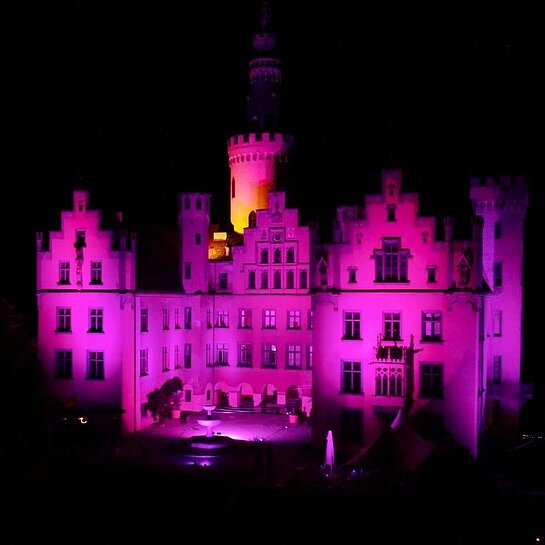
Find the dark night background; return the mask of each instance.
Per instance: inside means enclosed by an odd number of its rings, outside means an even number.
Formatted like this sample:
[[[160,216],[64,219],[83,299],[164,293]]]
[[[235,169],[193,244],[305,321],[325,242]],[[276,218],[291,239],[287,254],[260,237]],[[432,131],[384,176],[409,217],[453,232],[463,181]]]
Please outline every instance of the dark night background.
[[[78,186],[91,189],[93,206],[111,211],[122,210],[131,225],[158,224],[176,225],[176,193],[190,189],[213,193],[213,219],[224,222],[228,216],[228,175],[225,138],[243,129],[247,67],[260,4],[257,0],[206,1],[202,2],[80,2],[31,4],[12,2],[4,13],[7,62],[3,76],[8,93],[2,109],[2,144],[3,194],[0,201],[1,294],[19,306],[34,329],[34,232],[58,228],[60,209],[71,207],[71,191]],[[297,138],[296,162],[288,190],[288,204],[300,207],[303,220],[331,218],[338,203],[361,203],[364,193],[378,192],[380,168],[403,167],[405,189],[420,191],[423,213],[457,215],[469,212],[468,192],[470,175],[529,175],[531,203],[527,220],[526,275],[526,360],[542,368],[543,298],[536,233],[543,233],[543,142],[542,31],[536,9],[526,2],[452,4],[375,1],[358,3],[335,0],[273,2],[273,21],[282,49],[288,125]]]

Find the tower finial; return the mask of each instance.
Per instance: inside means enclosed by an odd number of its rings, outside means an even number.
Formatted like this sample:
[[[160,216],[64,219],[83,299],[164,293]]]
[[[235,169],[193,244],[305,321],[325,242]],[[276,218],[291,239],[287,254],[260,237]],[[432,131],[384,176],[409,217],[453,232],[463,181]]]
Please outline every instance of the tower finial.
[[[261,33],[267,33],[271,31],[271,10],[270,1],[264,0],[262,3],[260,15],[260,22],[259,29]]]
[[[272,12],[270,4],[267,0],[264,0],[261,7],[258,32],[255,34],[253,42],[254,50],[259,53],[264,53],[272,51],[276,48],[276,37],[272,29]]]

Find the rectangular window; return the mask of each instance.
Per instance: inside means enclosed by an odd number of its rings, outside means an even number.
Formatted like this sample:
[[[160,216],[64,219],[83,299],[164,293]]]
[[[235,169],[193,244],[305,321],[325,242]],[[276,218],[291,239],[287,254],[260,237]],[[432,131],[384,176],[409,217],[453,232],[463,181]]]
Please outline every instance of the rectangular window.
[[[88,354],[87,377],[88,380],[104,380],[104,352],[100,351],[89,351]]]
[[[502,238],[502,225],[500,222],[496,222],[494,225],[494,238],[497,240]]]
[[[403,395],[403,368],[396,366],[377,366],[375,369],[375,395],[378,396],[399,397]]]
[[[243,308],[239,309],[239,328],[246,329],[251,329],[252,327],[252,310],[250,309],[241,309]]]
[[[358,394],[362,393],[362,389],[361,362],[353,361],[343,361],[341,365],[341,391],[344,393],[349,393]]]
[[[308,311],[308,329],[312,330],[313,328],[313,312],[310,308]]]
[[[192,307],[185,307],[184,312],[184,329],[189,330],[191,330],[192,326]]]
[[[57,350],[55,356],[55,378],[60,379],[72,379],[72,350]]]
[[[192,399],[192,391],[188,389],[184,391],[184,400],[186,403],[190,403]]]
[[[357,268],[353,267],[349,267],[348,270],[348,283],[357,283]]]
[[[502,356],[500,355],[495,355],[493,358],[493,384],[501,384],[502,382]]]
[[[100,261],[92,261],[91,264],[91,277],[90,284],[97,285],[101,285],[102,283],[102,262]]]
[[[443,398],[443,364],[426,364],[422,363],[420,366],[420,398],[439,399]]]
[[[228,273],[226,272],[220,272],[219,275],[219,279],[218,286],[219,290],[227,290],[228,286]]]
[[[263,309],[263,328],[267,329],[271,329],[276,328],[276,310],[274,309]]]
[[[390,204],[391,205],[387,205],[387,221],[390,222],[395,222],[396,220],[396,205]]]
[[[191,343],[185,343],[184,346],[184,367],[185,369],[189,369],[191,368],[192,360],[192,347]]]
[[[427,282],[430,283],[436,283],[437,279],[437,269],[434,265],[433,267],[428,267],[427,270]]]
[[[149,372],[148,363],[148,349],[140,349],[139,357],[140,365],[140,376],[147,376]]]
[[[401,239],[397,238],[384,238],[381,250],[374,250],[373,256],[375,260],[375,282],[408,282],[408,263],[409,251],[401,248]]]
[[[207,328],[211,328],[212,326],[212,312],[210,308],[207,308],[206,313],[206,320]]]
[[[165,372],[170,370],[168,347],[163,345],[161,353],[162,357],[161,356],[162,367],[162,371]]]
[[[185,262],[184,267],[184,279],[189,280],[191,279],[191,262]]]
[[[224,366],[228,365],[228,343],[217,343],[216,348],[216,365]]]
[[[140,331],[143,332],[148,332],[148,308],[143,306],[140,310]]]
[[[361,339],[360,332],[360,312],[344,312],[344,316],[343,339]]]
[[[287,356],[286,363],[286,368],[291,369],[302,369],[302,353],[300,345],[288,345],[286,352]]]
[[[175,324],[174,325],[175,329],[180,329],[180,309],[176,307],[174,313],[175,311],[174,320]]]
[[[503,284],[502,263],[494,263],[493,275],[494,275],[493,281],[494,283],[494,287],[502,287]]]
[[[56,332],[71,332],[71,308],[65,307],[57,307],[57,315],[56,320],[57,324]]]
[[[249,343],[239,343],[239,350],[238,367],[252,367],[252,345]]]
[[[401,321],[399,312],[383,312],[384,334],[384,339],[389,340],[401,340],[400,329]]]
[[[433,342],[438,342],[442,340],[441,322],[442,320],[441,313],[434,311],[426,311],[422,313],[422,341]]]
[[[277,346],[274,344],[265,343],[263,346],[263,356],[262,367],[267,368],[276,368],[277,364]]]
[[[288,310],[288,317],[287,315],[288,321],[288,329],[300,329],[301,327],[301,311],[299,310]]]
[[[363,413],[361,409],[353,409],[343,408],[341,411],[341,435],[344,443],[360,443],[362,439],[363,423]]]
[[[497,310],[493,312],[495,313],[494,314],[493,335],[496,337],[501,337],[502,335],[502,327],[503,315],[501,310]]]
[[[205,363],[207,367],[213,366],[212,365],[212,345],[209,343],[206,344],[205,353]]]
[[[71,284],[70,283],[70,262],[68,261],[60,261],[59,264],[59,279],[58,284],[65,285]]]
[[[99,308],[90,308],[89,311],[89,328],[88,332],[93,333],[103,333],[103,309]]]
[[[180,349],[179,345],[175,345],[174,348],[174,363],[175,369],[177,369],[181,368],[181,360]]]
[[[216,326],[220,328],[225,328],[229,327],[229,311],[227,310],[219,310],[218,309]]]
[[[162,311],[162,324],[163,330],[168,330],[169,328],[169,309],[167,308],[163,308]]]
[[[306,368],[310,371],[313,367],[313,345],[309,344],[308,346],[307,344],[307,353]]]

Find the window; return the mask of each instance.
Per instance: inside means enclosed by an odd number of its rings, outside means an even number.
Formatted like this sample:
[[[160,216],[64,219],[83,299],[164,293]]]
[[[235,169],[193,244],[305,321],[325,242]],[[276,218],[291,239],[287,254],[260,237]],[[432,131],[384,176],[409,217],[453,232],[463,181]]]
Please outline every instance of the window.
[[[436,283],[437,279],[437,268],[433,266],[434,267],[428,267],[427,270],[427,282],[430,283]]]
[[[493,335],[496,337],[501,337],[502,335],[502,311],[497,309],[494,313]]]
[[[357,283],[357,268],[355,267],[349,267],[348,270],[348,283]]]
[[[86,234],[85,230],[80,229],[76,229],[76,243],[81,247],[85,247],[86,245]]]
[[[226,343],[217,343],[216,348],[216,365],[228,365],[228,344]]]
[[[267,329],[271,329],[276,328],[276,310],[274,309],[263,309],[263,328]]]
[[[312,309],[309,309],[308,312],[308,329],[312,330],[313,328],[313,313]]]
[[[148,366],[148,349],[140,349],[139,357],[140,365],[140,376],[147,376],[149,371]]]
[[[56,332],[71,332],[71,308],[63,307],[57,307],[57,315],[56,319],[57,325]]]
[[[288,249],[287,247],[286,258],[286,262],[289,263],[295,263],[295,250],[293,247],[289,247]]]
[[[502,287],[503,283],[502,274],[502,263],[494,263],[493,275],[493,279],[494,287]]]
[[[184,267],[184,279],[189,280],[191,279],[191,263],[189,262],[185,262]]]
[[[408,263],[409,251],[401,248],[401,239],[397,238],[384,238],[382,245],[382,250],[374,250],[375,266],[375,282],[408,282]]]
[[[184,367],[185,369],[189,369],[191,368],[192,358],[192,347],[191,343],[185,343],[184,346]]]
[[[102,283],[102,262],[100,261],[92,261],[91,264],[91,277],[90,284],[95,285],[101,285]]]
[[[286,280],[286,288],[289,289],[293,289],[295,288],[294,275],[294,271],[292,270],[288,270]]]
[[[306,368],[310,371],[313,367],[313,345],[309,344],[308,346],[307,344],[307,351]]]
[[[398,397],[403,395],[403,371],[401,367],[389,366],[377,366],[375,369],[375,396],[381,396]]]
[[[243,308],[239,309],[239,328],[244,329],[251,329],[252,327],[252,310],[250,309],[241,309]]]
[[[192,328],[192,307],[185,307],[184,310],[184,329],[189,330]]]
[[[229,327],[229,311],[227,310],[218,310],[216,327],[225,328]]]
[[[72,350],[57,350],[55,356],[55,378],[60,379],[72,379]]]
[[[252,367],[252,345],[249,343],[239,343],[239,350],[238,367]]]
[[[228,273],[226,272],[220,272],[219,275],[219,290],[227,290],[228,286]]]
[[[195,244],[197,245],[201,245],[201,235],[200,233],[196,233],[195,236]]]
[[[181,368],[180,349],[179,345],[175,345],[174,348],[174,363],[175,369],[177,369]]]
[[[305,270],[301,270],[300,273],[299,288],[302,289],[307,289],[308,280],[306,279],[308,278],[307,271]]]
[[[179,308],[175,308],[174,314],[174,318],[175,326],[174,324],[175,329],[180,329],[180,310]]]
[[[261,275],[261,279],[260,288],[263,289],[268,289],[268,272],[266,271],[262,271]]]
[[[360,334],[360,312],[344,312],[344,330],[343,339],[361,339]]]
[[[263,356],[262,367],[267,368],[276,368],[277,364],[277,346],[274,344],[265,343],[263,346]]]
[[[162,360],[161,358],[162,364],[162,371],[165,372],[170,370],[169,358],[168,351],[168,347],[163,345],[161,354],[162,356]]]
[[[273,274],[273,289],[281,289],[281,273],[279,270],[275,270]]]
[[[189,196],[186,196],[184,200],[184,208],[185,210],[189,210],[190,208],[190,200]]]
[[[361,362],[353,361],[343,361],[341,365],[341,389],[342,393],[351,393],[358,394],[362,393],[361,366]]]
[[[442,316],[440,312],[432,311],[426,311],[422,313],[422,341],[437,342],[442,340],[441,323]]]
[[[443,366],[440,364],[423,364],[420,365],[420,397],[432,399],[443,399]]]
[[[273,249],[273,263],[277,264],[280,263],[281,263],[281,259],[282,253],[281,248],[277,247]]]
[[[92,380],[104,380],[104,352],[100,351],[89,351],[88,354],[87,379]]]
[[[188,403],[191,402],[192,398],[192,391],[188,389],[184,391],[184,401]]]
[[[288,345],[286,351],[286,369],[302,369],[302,350],[300,345]]]
[[[267,264],[269,261],[269,254],[268,249],[264,248],[262,248],[260,254],[260,263],[265,264]]]
[[[70,284],[70,262],[68,261],[60,261],[59,264],[59,279],[58,284],[60,284],[65,285]]]
[[[207,328],[211,328],[212,326],[212,312],[210,308],[207,308],[206,313],[206,320]]]
[[[256,275],[255,271],[251,270],[253,271],[249,271],[248,276],[248,289],[256,289]]]
[[[93,333],[103,333],[103,309],[99,308],[90,308],[89,311],[89,328],[88,332]]]
[[[248,224],[250,228],[255,228],[256,226],[256,213],[255,211],[252,211],[249,213]]]
[[[212,345],[209,343],[207,343],[205,349],[205,363],[207,367],[213,366],[212,365]]]
[[[502,225],[500,222],[496,222],[494,225],[494,238],[497,240],[502,238]]]
[[[299,310],[288,310],[288,317],[287,315],[288,321],[288,329],[300,329],[301,327],[301,311]]]
[[[163,330],[168,330],[169,328],[169,309],[167,308],[163,308],[162,310],[162,314]]]
[[[148,332],[148,307],[144,307],[140,309],[140,331],[143,332]]]
[[[236,192],[236,184],[235,179],[236,178],[232,177],[231,184],[231,198],[235,198]]]
[[[348,443],[360,443],[362,439],[363,423],[363,413],[361,409],[351,409],[343,408],[341,411],[341,434],[343,442]]]
[[[202,208],[202,201],[201,197],[197,197],[196,202],[196,210],[201,210]]]
[[[389,340],[401,340],[400,331],[400,327],[401,321],[399,312],[383,312],[384,334],[384,339]]]
[[[390,222],[395,222],[396,220],[396,205],[390,204],[391,205],[387,205],[387,221]]]
[[[501,384],[502,382],[502,356],[500,355],[495,355],[493,358],[493,384]]]

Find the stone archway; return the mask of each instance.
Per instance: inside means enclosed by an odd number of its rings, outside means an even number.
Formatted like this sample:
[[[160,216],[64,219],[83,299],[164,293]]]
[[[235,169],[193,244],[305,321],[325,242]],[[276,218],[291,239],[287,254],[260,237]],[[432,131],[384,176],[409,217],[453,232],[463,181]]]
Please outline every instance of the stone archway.
[[[253,390],[251,386],[247,383],[241,383],[238,388],[239,392],[239,407],[244,408],[254,408],[254,401]]]
[[[229,389],[227,383],[221,382],[216,384],[214,390],[215,396],[215,403],[218,408],[224,408],[229,406]]]

